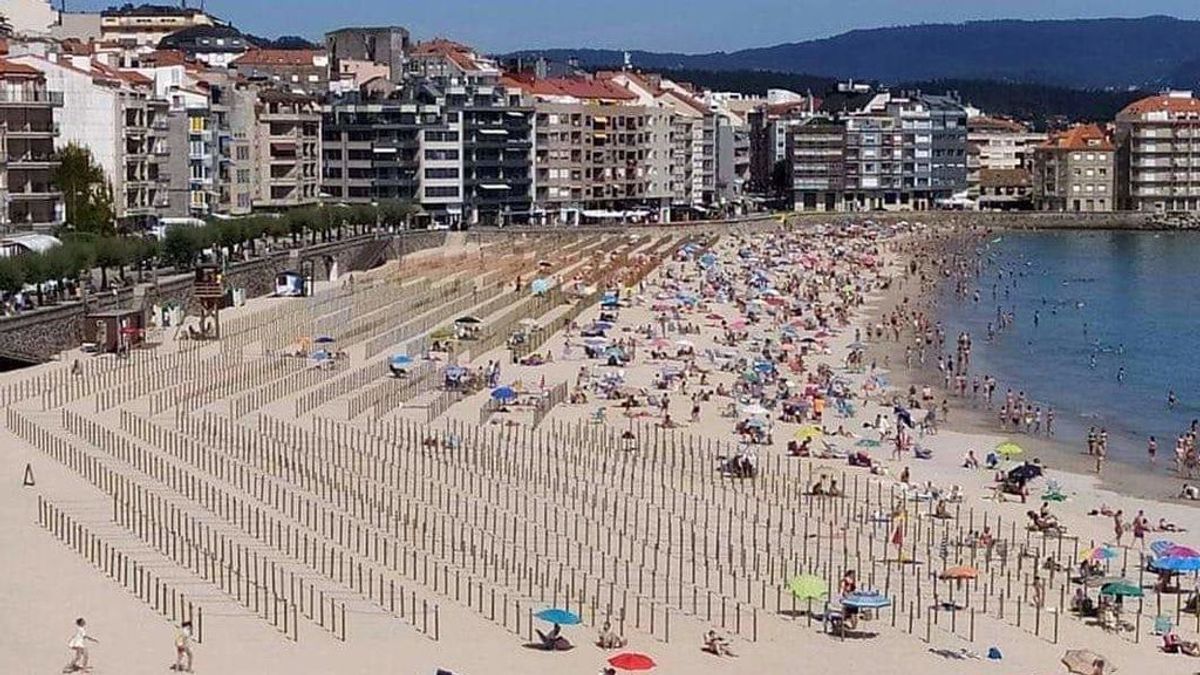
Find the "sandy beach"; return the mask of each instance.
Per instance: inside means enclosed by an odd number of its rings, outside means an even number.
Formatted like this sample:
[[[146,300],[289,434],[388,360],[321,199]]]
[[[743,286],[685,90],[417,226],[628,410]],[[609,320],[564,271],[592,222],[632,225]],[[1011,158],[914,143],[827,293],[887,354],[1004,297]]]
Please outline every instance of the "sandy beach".
[[[87,618],[92,672],[136,675],[169,669],[179,622],[192,620],[196,673],[596,673],[622,652],[649,655],[660,673],[790,673],[816,661],[847,674],[949,668],[955,673],[1068,672],[1060,662],[1067,650],[1092,650],[1120,672],[1192,673],[1200,662],[1161,650],[1163,628],[1185,641],[1200,640],[1200,615],[1188,603],[1195,575],[1179,575],[1180,590],[1158,588],[1146,562],[1156,540],[1194,547],[1200,538],[1200,510],[1168,498],[1168,489],[1110,464],[1103,482],[1087,473],[1076,446],[995,433],[983,414],[957,404],[937,432],[905,427],[898,455],[895,430],[917,414],[893,404],[929,374],[903,370],[903,343],[873,338],[870,326],[924,291],[907,264],[913,252],[946,234],[921,226],[790,227],[768,222],[733,227],[719,235],[676,231],[517,237],[497,244],[452,237],[446,246],[320,284],[310,298],[259,298],[223,311],[220,341],[179,340],[177,327],[151,331],[150,346],[123,357],[71,354],[63,361],[0,375],[1,471],[11,487],[0,494],[5,546],[0,551],[0,673],[61,673],[76,617]],[[1127,582],[1117,612],[1072,612],[1076,594],[1101,604],[1103,580]],[[1024,483],[1028,496],[1004,495],[994,479],[1037,459],[1046,473]],[[981,460],[1008,440],[1024,448],[996,469],[962,467],[969,449]],[[553,625],[536,614],[563,609],[561,652],[538,648]],[[1130,531],[1138,512],[1187,532]],[[1033,530],[1026,514],[1044,506],[1059,527]],[[707,631],[714,631],[736,656],[704,652]],[[595,643],[606,622],[625,646],[605,649]],[[1122,541],[1117,542],[1113,516],[1088,513],[1121,510]],[[1094,576],[1078,578],[1083,557],[1096,559]]]

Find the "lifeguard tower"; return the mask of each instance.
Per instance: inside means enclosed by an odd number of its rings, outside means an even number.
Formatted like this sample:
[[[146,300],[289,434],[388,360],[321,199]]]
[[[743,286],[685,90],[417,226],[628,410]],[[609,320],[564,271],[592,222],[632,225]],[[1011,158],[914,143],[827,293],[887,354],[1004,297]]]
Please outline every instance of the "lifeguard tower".
[[[221,269],[215,265],[200,265],[195,270],[193,293],[200,306],[200,329],[192,334],[192,338],[205,339],[220,339],[220,310],[225,301],[225,291]]]

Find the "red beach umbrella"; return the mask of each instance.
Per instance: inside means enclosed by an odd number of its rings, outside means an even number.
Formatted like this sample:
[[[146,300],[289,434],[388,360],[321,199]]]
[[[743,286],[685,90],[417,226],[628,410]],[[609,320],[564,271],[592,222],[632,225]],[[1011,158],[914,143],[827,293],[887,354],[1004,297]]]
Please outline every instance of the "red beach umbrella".
[[[644,654],[638,653],[622,653],[610,658],[607,662],[615,668],[625,671],[647,671],[653,669],[656,665],[652,658]]]

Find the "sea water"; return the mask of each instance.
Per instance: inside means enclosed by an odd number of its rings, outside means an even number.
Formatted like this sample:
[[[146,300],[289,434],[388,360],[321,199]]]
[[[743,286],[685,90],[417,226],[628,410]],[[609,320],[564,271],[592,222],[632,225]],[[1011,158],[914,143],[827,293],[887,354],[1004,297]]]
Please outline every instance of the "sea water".
[[[1004,233],[979,247],[986,264],[974,285],[980,297],[956,298],[952,283],[943,288],[938,311],[945,330],[947,350],[953,352],[956,335],[965,330],[972,336],[972,374],[990,374],[999,380],[995,399],[1002,405],[1007,388],[1022,392],[1045,408],[1052,405],[1056,415],[1056,436],[1083,449],[1088,426],[1105,427],[1110,434],[1109,453],[1114,459],[1144,458],[1149,435],[1158,438],[1160,465],[1171,465],[1175,438],[1200,416],[1200,234],[1107,231]],[[1015,321],[989,341],[987,325],[997,326],[997,311],[1015,313]],[[1173,390],[1180,402],[1174,409],[1168,408],[1168,392]]]

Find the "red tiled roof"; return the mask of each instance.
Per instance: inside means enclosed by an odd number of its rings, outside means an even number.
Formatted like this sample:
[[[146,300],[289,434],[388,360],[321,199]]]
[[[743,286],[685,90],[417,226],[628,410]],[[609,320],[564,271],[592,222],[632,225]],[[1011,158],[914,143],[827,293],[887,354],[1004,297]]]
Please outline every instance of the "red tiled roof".
[[[139,58],[142,65],[149,67],[153,66],[162,67],[178,65],[184,65],[187,60],[185,55],[181,52],[177,50],[156,50],[140,56]]]
[[[99,62],[94,61],[90,64],[94,72],[106,78],[114,80],[119,80],[131,85],[140,86],[147,86],[153,84],[153,80],[137,72],[116,69]]]
[[[584,78],[567,78],[525,79],[518,77],[507,77],[506,81],[533,95],[552,96],[568,96],[581,99],[634,100],[638,98],[632,92],[610,81]]]
[[[5,59],[0,59],[0,76],[7,77],[11,76],[16,77],[37,77],[42,75],[41,71],[28,65],[12,62]]]
[[[325,53],[319,50],[292,50],[270,49],[251,49],[231,62],[235,65],[278,66],[312,66],[315,58]]]
[[[1152,112],[1165,111],[1171,113],[1200,113],[1200,100],[1190,96],[1170,95],[1164,94],[1145,98],[1130,104],[1119,113],[1118,117],[1138,116]]]
[[[1063,132],[1055,133],[1042,147],[1070,150],[1114,150],[1115,148],[1105,131],[1095,124],[1087,124],[1085,125],[1077,125]]]
[[[410,54],[415,57],[440,56],[449,60],[462,69],[472,71],[481,69],[476,62],[474,50],[467,46],[444,38],[435,38],[428,41],[418,43],[412,47]]]

